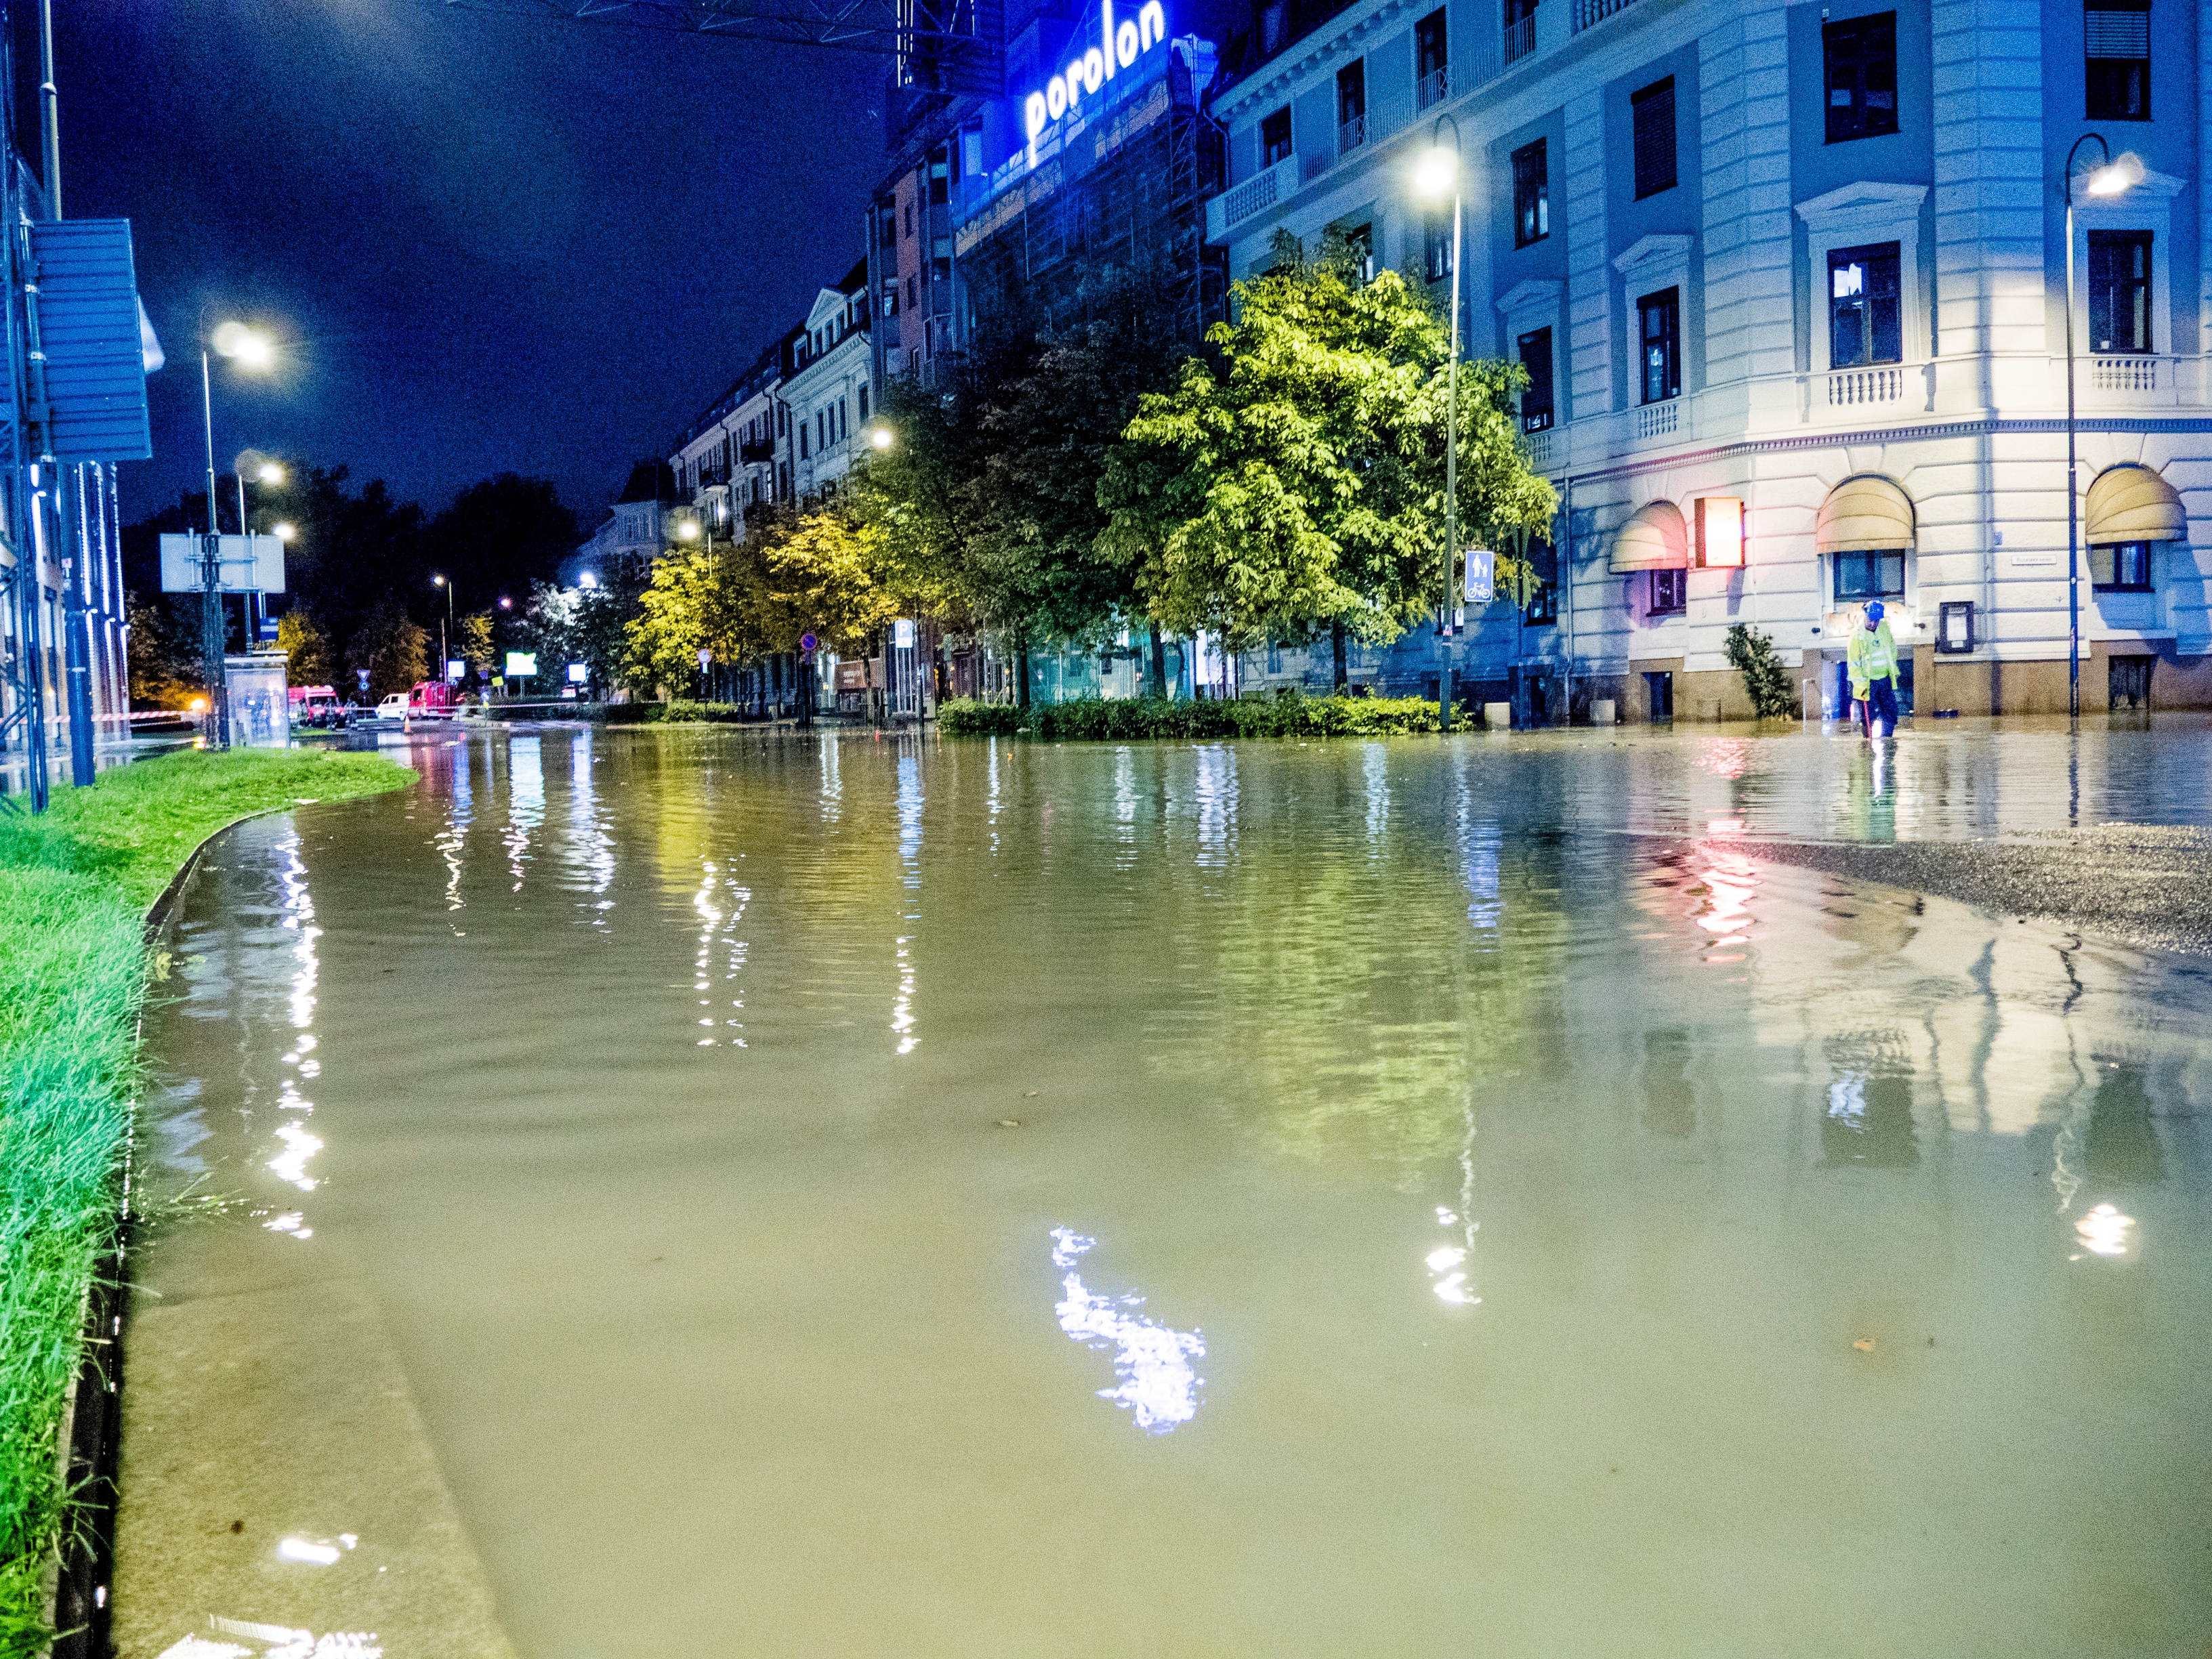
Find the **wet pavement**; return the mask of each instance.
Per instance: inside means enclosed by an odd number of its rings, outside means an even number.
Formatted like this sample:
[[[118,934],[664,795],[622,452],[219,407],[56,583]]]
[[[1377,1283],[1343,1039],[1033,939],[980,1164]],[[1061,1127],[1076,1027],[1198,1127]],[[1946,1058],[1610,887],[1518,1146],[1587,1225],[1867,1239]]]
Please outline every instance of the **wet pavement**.
[[[427,775],[419,791],[241,825],[185,902],[169,1000],[148,1021],[160,1084],[141,1139],[151,1188],[229,1200],[156,1230],[130,1333],[117,1635],[122,1654],[634,1654],[2196,1653],[2212,1635],[2212,1382],[2201,1360],[2212,1291],[2202,960],[1786,860],[1937,842],[2033,848],[2113,823],[2201,831],[2212,723],[2158,721],[1910,733],[1880,759],[1842,737],[1647,732],[1321,744],[1066,745],[556,728],[395,741]]]

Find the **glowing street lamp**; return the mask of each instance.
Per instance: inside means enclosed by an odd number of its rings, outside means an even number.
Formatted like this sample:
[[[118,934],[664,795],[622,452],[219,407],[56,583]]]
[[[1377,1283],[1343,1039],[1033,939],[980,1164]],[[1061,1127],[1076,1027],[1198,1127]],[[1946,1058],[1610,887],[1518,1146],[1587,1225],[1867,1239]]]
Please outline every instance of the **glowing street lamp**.
[[[271,533],[281,541],[289,544],[298,537],[297,526],[288,521],[282,521],[272,526]]]
[[[878,452],[887,452],[895,447],[895,434],[890,427],[878,423],[870,429],[869,442]]]
[[[1420,195],[1437,203],[1449,192],[1452,202],[1450,352],[1448,376],[1446,513],[1446,555],[1443,565],[1443,592],[1439,617],[1439,729],[1449,731],[1452,672],[1443,630],[1451,610],[1454,574],[1457,555],[1456,520],[1456,398],[1460,317],[1460,261],[1462,204],[1460,162],[1460,137],[1455,121],[1449,115],[1440,117],[1432,130],[1432,144],[1415,165],[1415,186]],[[1447,125],[1451,128],[1451,142],[1447,147],[1443,134]]]
[[[265,332],[235,320],[226,320],[203,338],[203,394],[208,501],[208,532],[202,555],[204,677],[207,682],[216,749],[228,749],[227,688],[224,669],[225,624],[220,594],[220,552],[211,399],[211,355],[221,355],[247,373],[264,373],[275,367],[275,343]],[[241,533],[245,532],[243,519],[243,480],[240,477]]]

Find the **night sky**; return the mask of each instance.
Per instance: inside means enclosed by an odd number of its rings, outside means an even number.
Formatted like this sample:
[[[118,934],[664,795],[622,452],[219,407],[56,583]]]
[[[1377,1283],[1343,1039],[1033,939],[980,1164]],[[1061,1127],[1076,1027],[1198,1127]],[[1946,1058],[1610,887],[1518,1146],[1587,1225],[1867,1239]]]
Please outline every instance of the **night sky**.
[[[126,520],[171,501],[204,474],[197,342],[204,302],[210,325],[233,313],[269,325],[283,342],[285,368],[265,380],[217,371],[215,401],[217,469],[248,445],[378,477],[434,513],[465,483],[505,469],[550,477],[588,531],[637,455],[665,453],[678,433],[862,253],[866,194],[882,167],[881,60],[865,56],[624,27],[448,10],[433,0],[55,0],[66,214],[132,220],[140,290],[170,361],[149,382],[155,456],[121,470]],[[35,57],[25,58],[18,80],[36,86]]]

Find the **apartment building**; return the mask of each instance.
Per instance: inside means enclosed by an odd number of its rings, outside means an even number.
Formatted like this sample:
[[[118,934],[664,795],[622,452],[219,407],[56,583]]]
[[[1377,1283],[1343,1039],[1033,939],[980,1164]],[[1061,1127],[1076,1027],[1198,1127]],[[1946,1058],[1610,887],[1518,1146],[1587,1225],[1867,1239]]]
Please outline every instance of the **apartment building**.
[[[1918,714],[2064,712],[2075,659],[2081,708],[2212,705],[2205,491],[2212,489],[2212,392],[2204,363],[2212,287],[2200,161],[2212,137],[2203,58],[2206,0],[2109,0],[1990,7],[1956,0],[1746,0],[1725,8],[1662,0],[1363,0],[1323,17],[1271,0],[1211,103],[1226,133],[1228,187],[1209,204],[1208,234],[1239,277],[1265,267],[1278,229],[1315,245],[1332,228],[1443,296],[1457,260],[1468,349],[1527,366],[1518,416],[1531,456],[1562,492],[1557,543],[1530,550],[1543,585],[1528,608],[1494,603],[1448,637],[1425,628],[1383,655],[1382,683],[1430,690],[1444,666],[1523,721],[1582,718],[1601,699],[1627,718],[1711,718],[1748,712],[1723,647],[1735,623],[1766,631],[1797,676],[1807,709],[1833,708],[1843,649],[1866,600],[1883,599],[1905,655]],[[1415,194],[1413,161],[1436,143],[1457,149],[1467,231],[1455,249],[1449,204]],[[1279,678],[1313,678],[1316,667],[1289,652]]]
[[[690,503],[696,520],[719,538],[728,538],[758,508],[781,498],[781,479],[787,480],[787,469],[779,469],[776,437],[782,350],[770,346],[679,439],[669,464],[680,496]]]
[[[806,502],[832,496],[854,464],[873,407],[867,261],[858,262],[838,286],[820,289],[803,327],[788,338],[785,350],[780,398],[789,420],[792,487],[796,499]]]
[[[666,547],[673,514],[681,502],[670,465],[651,459],[634,464],[622,489],[592,535],[579,547],[562,573],[564,580],[580,570],[602,574],[625,568],[641,569],[658,558]]]

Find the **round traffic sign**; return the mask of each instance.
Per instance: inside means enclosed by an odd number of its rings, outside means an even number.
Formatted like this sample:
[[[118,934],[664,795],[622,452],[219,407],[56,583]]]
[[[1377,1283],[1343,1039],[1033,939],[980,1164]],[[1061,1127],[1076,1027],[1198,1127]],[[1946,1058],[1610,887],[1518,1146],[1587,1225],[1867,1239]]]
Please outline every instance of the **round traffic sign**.
[[[802,634],[799,642],[800,652],[811,653],[817,648],[819,641],[816,635],[810,630]]]

